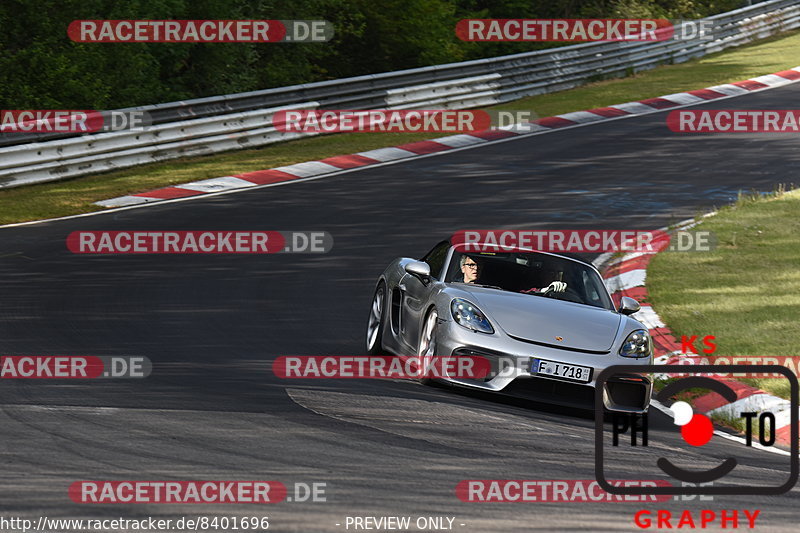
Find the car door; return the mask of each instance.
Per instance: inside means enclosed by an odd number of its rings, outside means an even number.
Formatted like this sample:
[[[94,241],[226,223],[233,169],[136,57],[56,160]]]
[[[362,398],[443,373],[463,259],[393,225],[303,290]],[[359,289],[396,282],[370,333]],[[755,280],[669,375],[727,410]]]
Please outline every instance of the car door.
[[[418,347],[422,321],[423,321],[433,294],[440,290],[442,271],[449,247],[449,243],[445,240],[432,249],[421,261],[425,262],[431,267],[431,277],[427,280],[423,280],[416,276],[406,273],[400,281],[399,286],[403,299],[402,311],[400,324],[401,328],[401,337],[405,343],[415,354]]]

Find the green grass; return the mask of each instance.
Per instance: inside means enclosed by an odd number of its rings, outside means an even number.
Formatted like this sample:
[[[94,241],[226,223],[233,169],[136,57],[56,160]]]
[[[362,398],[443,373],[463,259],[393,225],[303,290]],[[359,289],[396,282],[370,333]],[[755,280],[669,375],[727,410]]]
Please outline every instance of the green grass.
[[[744,435],[746,427],[746,423],[744,418],[734,416],[728,413],[715,413],[710,416],[711,420],[717,424],[722,426],[742,435]],[[757,436],[759,429],[759,423],[757,418],[752,421],[751,434]]]
[[[717,346],[714,356],[799,356],[800,350],[797,340],[800,336],[800,198],[800,189],[786,193],[780,192],[770,196],[742,195],[735,205],[722,208],[718,214],[703,221],[696,229],[713,232],[719,242],[712,252],[662,252],[654,257],[648,269],[647,281],[649,298],[664,321],[679,339],[681,335],[714,335]],[[742,379],[777,396],[788,398],[788,381],[781,378]]]
[[[4,190],[0,190],[0,223],[10,223],[102,210],[92,202],[186,182],[264,169],[437,137],[430,133],[386,134],[381,132],[324,136],[271,145],[262,148],[153,164],[76,179]],[[743,47],[715,54],[685,64],[665,66],[627,78],[593,83],[576,89],[527,98],[495,107],[499,110],[529,111],[540,117],[610,105],[741,80],[794,67],[800,64],[800,32],[794,32]]]

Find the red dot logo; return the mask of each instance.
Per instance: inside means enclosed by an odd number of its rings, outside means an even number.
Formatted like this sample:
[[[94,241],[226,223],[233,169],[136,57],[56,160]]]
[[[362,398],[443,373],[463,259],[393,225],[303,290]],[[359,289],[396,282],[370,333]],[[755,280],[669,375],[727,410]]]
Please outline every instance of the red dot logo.
[[[688,403],[680,401],[672,404],[670,408],[672,410],[675,424],[681,426],[681,434],[685,442],[693,446],[701,446],[709,442],[713,434],[713,425],[711,421],[707,416],[700,414],[693,414],[693,409]]]
[[[707,416],[700,414],[695,414],[692,418],[690,422],[682,426],[681,430],[681,434],[684,440],[689,444],[693,446],[701,446],[709,442],[713,434],[713,425],[711,421]]]

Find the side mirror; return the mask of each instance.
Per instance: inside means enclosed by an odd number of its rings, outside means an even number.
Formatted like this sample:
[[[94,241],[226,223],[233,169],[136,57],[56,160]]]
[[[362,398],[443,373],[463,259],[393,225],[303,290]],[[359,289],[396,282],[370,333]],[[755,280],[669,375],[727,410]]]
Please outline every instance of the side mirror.
[[[618,311],[620,313],[624,315],[630,315],[635,313],[640,310],[640,304],[635,299],[628,297],[622,297]]]
[[[430,280],[430,267],[427,263],[420,261],[411,261],[405,265],[405,271],[410,274],[420,279],[423,283],[427,285]]]

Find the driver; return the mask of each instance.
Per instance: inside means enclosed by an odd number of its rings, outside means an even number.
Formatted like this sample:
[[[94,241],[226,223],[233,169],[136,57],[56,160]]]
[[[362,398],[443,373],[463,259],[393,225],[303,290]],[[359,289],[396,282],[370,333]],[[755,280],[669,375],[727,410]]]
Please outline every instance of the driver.
[[[453,281],[467,283],[477,283],[477,280],[480,273],[480,269],[481,265],[473,258],[467,255],[462,255],[460,259],[460,268],[463,278],[459,279],[457,275]]]
[[[481,263],[475,260],[474,258],[467,255],[462,255],[459,262],[462,275],[461,280],[457,275],[452,282],[460,282],[468,284],[476,284],[481,272]],[[558,293],[563,293],[567,288],[567,283],[560,281],[554,281],[544,288],[531,288],[520,292],[531,294],[532,293],[546,294],[551,292]]]

